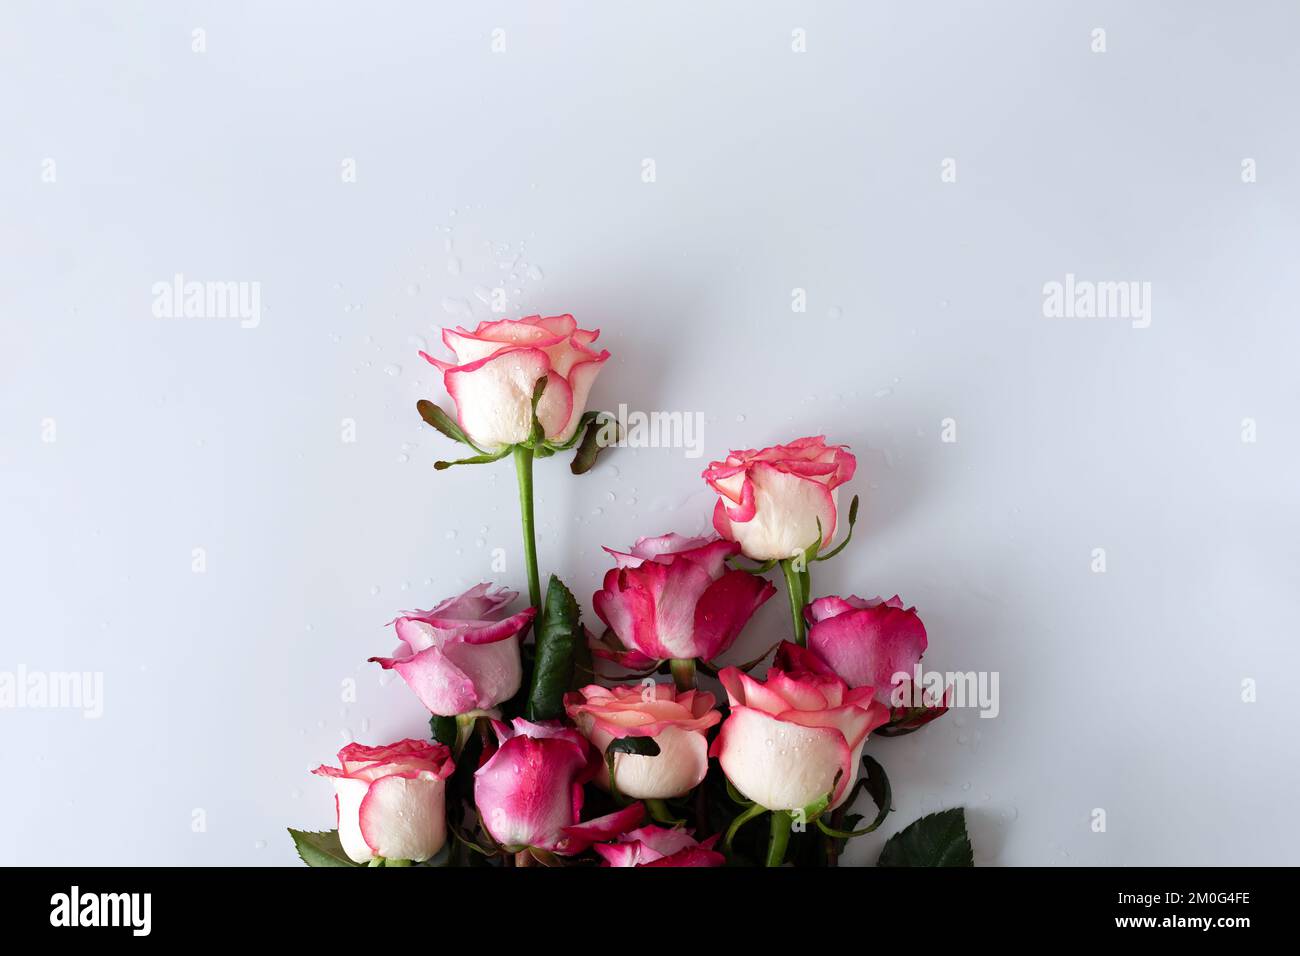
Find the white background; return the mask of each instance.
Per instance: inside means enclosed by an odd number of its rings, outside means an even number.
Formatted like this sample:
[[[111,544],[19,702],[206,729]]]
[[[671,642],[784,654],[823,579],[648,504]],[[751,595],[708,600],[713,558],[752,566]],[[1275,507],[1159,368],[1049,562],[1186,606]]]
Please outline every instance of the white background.
[[[0,449],[2,669],[103,671],[103,718],[59,710],[0,711],[0,863],[297,863],[284,827],[333,825],[331,788],[307,773],[350,737],[373,743],[426,732],[426,714],[405,687],[363,660],[394,647],[388,619],[489,578],[492,548],[507,549],[506,584],[524,584],[510,463],[435,474],[431,462],[457,450],[418,421],[414,400],[444,396],[417,352],[462,300],[488,318],[474,287],[511,290],[510,314],[571,312],[613,352],[592,405],[704,414],[704,459],[673,449],[619,450],[581,479],[559,458],[538,465],[541,563],[569,581],[587,608],[612,546],[646,534],[705,530],[713,501],[698,472],[726,452],[823,432],[858,453],[863,516],[847,554],[815,569],[816,593],[901,594],[928,625],[930,668],[1000,672],[1000,716],[955,712],[915,736],[867,744],[892,774],[897,813],[848,857],[872,862],[885,837],[926,810],[965,804],[979,864],[1297,863],[1297,535],[1298,64],[1294,49],[1300,15],[1294,3],[613,3],[6,3],[0,17]],[[174,276],[262,283],[262,322],[153,318],[151,286]],[[1152,283],[1152,322],[1044,318],[1042,286],[1065,277]],[[730,655],[744,661],[784,634],[783,598],[771,600]],[[808,312],[791,312],[792,289],[807,289]],[[940,182],[944,158],[957,160],[957,183]],[[344,679],[357,680],[357,703],[340,702]],[[1242,183],[1242,159],[1256,160],[1258,182]],[[192,573],[193,548],[206,549],[207,573]],[[1105,548],[1107,572],[1091,572],[1093,548]],[[1258,441],[1242,442],[1242,419],[1257,421]],[[1257,681],[1258,702],[1242,702],[1242,680]],[[1095,27],[1106,29],[1106,53],[1090,51]],[[192,52],[192,29],[206,30],[206,53]],[[959,440],[939,441],[948,416]]]

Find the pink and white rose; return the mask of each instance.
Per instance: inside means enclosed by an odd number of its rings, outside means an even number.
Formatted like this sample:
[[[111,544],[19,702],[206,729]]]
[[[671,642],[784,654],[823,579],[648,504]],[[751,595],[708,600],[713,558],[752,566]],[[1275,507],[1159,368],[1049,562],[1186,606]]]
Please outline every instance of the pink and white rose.
[[[494,720],[492,724],[500,746],[475,773],[474,797],[482,824],[496,842],[513,852],[525,847],[562,852],[566,849],[566,828],[577,825],[583,802],[583,784],[589,780],[597,766],[587,741],[578,731],[555,722],[535,723],[517,717],[510,725]]]
[[[492,590],[485,582],[426,611],[406,611],[392,622],[401,645],[390,658],[374,657],[369,660],[399,673],[431,713],[446,717],[494,708],[517,693],[522,677],[520,658],[520,634],[529,626],[536,612],[530,607],[511,615],[506,610],[518,593],[503,589]]]
[[[805,616],[810,626],[806,645],[852,688],[867,686],[874,687],[876,700],[883,704],[890,703],[896,675],[905,674],[909,681],[927,646],[926,630],[914,608],[905,608],[897,595],[887,601],[879,598],[865,600],[852,595],[847,598],[832,596],[817,599],[805,608]]]
[[[614,755],[615,783],[620,794],[636,799],[665,799],[685,795],[703,780],[708,770],[707,730],[722,720],[712,694],[691,689],[679,693],[671,683],[648,684],[605,687],[592,684],[565,696],[565,706],[570,719],[602,755],[614,740],[629,737],[647,737],[655,740],[660,752],[653,756],[619,752]],[[597,779],[608,788],[608,765],[603,763]]]
[[[713,516],[714,529],[724,538],[739,543],[745,556],[758,561],[789,559],[801,553],[818,541],[818,521],[821,530],[820,547],[825,548],[833,540],[838,518],[838,488],[853,477],[857,459],[843,445],[827,445],[821,435],[759,450],[732,451],[724,461],[711,463],[702,475],[719,496]]]
[[[778,660],[786,669],[774,665],[762,683],[732,666],[718,674],[729,696],[731,711],[711,749],[731,783],[748,798],[771,810],[803,809],[830,793],[832,809],[845,799],[857,776],[863,744],[871,731],[889,720],[888,708],[875,701],[872,687],[850,688],[803,648],[783,642]]]
[[[617,653],[596,647],[596,652],[631,669],[641,670],[667,658],[712,660],[729,648],[751,616],[776,591],[772,584],[759,576],[727,567],[726,560],[740,551],[737,544],[711,537],[687,537],[672,533],[656,537],[642,537],[626,552],[605,548],[617,565],[605,574],[603,588],[592,597],[596,614],[616,635],[627,651]]]
[[[445,781],[455,769],[448,747],[407,738],[392,745],[372,747],[353,742],[338,752],[339,768],[322,765],[312,772],[333,779],[336,792],[337,826],[341,845],[349,858],[357,863],[366,863],[378,857],[422,862],[436,855],[446,841],[445,800]]]
[[[606,349],[598,353],[589,347],[599,337],[599,330],[578,329],[572,314],[544,317],[536,315],[516,320],[483,321],[472,332],[461,327],[443,330],[443,342],[455,354],[455,362],[442,361],[422,351],[421,355],[443,373],[445,388],[456,403],[459,426],[477,446],[489,450],[526,441],[530,436],[533,420],[532,398],[537,381],[545,375],[548,380],[535,412],[549,442],[564,443],[573,436],[584,413],[591,387],[610,354]]]
[[[726,864],[725,856],[712,848],[719,838],[715,835],[699,842],[686,829],[670,829],[651,825],[621,834],[616,842],[597,844],[592,848],[604,861],[604,866],[617,867],[720,867]]]

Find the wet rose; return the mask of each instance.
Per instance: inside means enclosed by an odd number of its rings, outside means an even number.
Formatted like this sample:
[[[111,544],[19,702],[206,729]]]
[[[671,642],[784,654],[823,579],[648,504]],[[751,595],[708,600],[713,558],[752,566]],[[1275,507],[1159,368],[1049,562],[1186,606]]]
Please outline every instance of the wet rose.
[[[596,614],[613,631],[626,650],[617,652],[597,647],[596,652],[631,669],[643,669],[665,659],[713,659],[729,648],[756,609],[776,591],[764,578],[726,566],[726,559],[740,552],[738,544],[713,538],[693,538],[671,533],[660,536],[640,538],[627,552],[604,548],[615,559],[616,567],[606,573],[602,589],[592,597]]]
[[[738,543],[746,557],[759,561],[790,559],[817,543],[821,549],[830,544],[838,524],[838,488],[853,477],[857,461],[844,445],[827,445],[819,435],[759,450],[732,451],[724,461],[712,462],[702,475],[719,496],[713,515],[714,528],[724,538]]]
[[[599,330],[578,329],[572,315],[532,316],[516,320],[484,321],[473,331],[458,327],[443,330],[443,343],[455,354],[455,361],[443,361],[423,352],[419,353],[443,373],[444,386],[456,404],[458,424],[475,444],[487,450],[524,442],[530,437],[533,423],[533,395],[538,380],[545,376],[547,381],[535,412],[548,441],[562,443],[570,440],[582,419],[591,387],[609,356],[608,350],[597,352],[589,347],[599,336]]]
[[[336,792],[337,826],[340,843],[348,857],[356,863],[367,863],[376,858],[421,862],[435,856],[446,842],[445,782],[455,768],[447,746],[408,739],[390,745],[375,747],[352,743],[338,752],[339,767],[319,766],[313,773],[332,778]]]
[[[858,773],[862,747],[870,731],[888,721],[888,708],[875,701],[872,687],[852,688],[809,655],[807,649],[788,643],[782,644],[780,661],[786,669],[774,665],[762,682],[731,666],[718,675],[729,696],[731,710],[711,748],[732,785],[749,799],[773,811],[802,809],[829,795],[832,809],[845,799]]]
[[[520,635],[533,619],[536,610],[530,607],[510,615],[506,609],[518,593],[479,584],[458,596],[445,600],[429,611],[407,611],[391,622],[402,645],[391,658],[375,657],[370,660],[398,672],[431,713],[441,716],[452,716],[490,709],[513,696],[521,684]]]
[[[722,719],[715,707],[713,695],[695,690],[677,691],[671,683],[645,683],[606,688],[592,684],[564,698],[568,716],[601,754],[605,754],[613,741],[629,737],[645,737],[654,741],[660,752],[653,756],[618,751],[613,755],[615,783],[618,793],[636,799],[664,799],[686,795],[703,780],[708,768],[706,731]],[[602,767],[598,779],[608,787],[608,766]]]

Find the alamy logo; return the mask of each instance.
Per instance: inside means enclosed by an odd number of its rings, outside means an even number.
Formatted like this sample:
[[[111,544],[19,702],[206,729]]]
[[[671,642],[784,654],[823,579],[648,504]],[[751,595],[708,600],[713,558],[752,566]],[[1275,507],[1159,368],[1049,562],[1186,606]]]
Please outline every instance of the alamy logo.
[[[665,448],[683,448],[687,459],[700,458],[703,453],[704,416],[702,412],[629,411],[626,404],[619,404],[617,416],[607,413],[601,413],[598,440],[602,447]]]
[[[82,893],[77,885],[73,885],[68,893],[56,893],[51,898],[50,925],[56,927],[130,927],[134,936],[149,936],[151,929],[151,893]]]
[[[1067,273],[1064,282],[1050,281],[1043,285],[1043,316],[1050,318],[1115,318],[1130,319],[1134,328],[1147,328],[1151,323],[1151,283],[1132,281],[1101,281],[1077,280],[1073,273]]]
[[[80,710],[86,719],[97,719],[103,715],[103,672],[50,672],[31,670],[21,663],[16,671],[0,671],[0,709],[57,709]]]
[[[156,318],[238,319],[242,328],[256,328],[260,323],[261,316],[260,297],[260,281],[187,281],[181,273],[176,273],[170,281],[158,281],[150,288],[153,296],[152,313]]]

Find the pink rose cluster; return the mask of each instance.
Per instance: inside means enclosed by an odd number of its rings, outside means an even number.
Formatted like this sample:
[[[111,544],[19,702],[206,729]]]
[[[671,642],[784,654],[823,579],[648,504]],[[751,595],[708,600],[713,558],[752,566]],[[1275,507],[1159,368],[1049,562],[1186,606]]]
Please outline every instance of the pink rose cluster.
[[[523,653],[538,607],[515,607],[517,592],[483,583],[425,610],[402,611],[391,623],[398,646],[391,656],[370,659],[400,676],[434,721],[452,721],[457,732],[443,744],[410,739],[377,748],[351,743],[338,753],[339,766],[316,769],[335,785],[337,841],[349,862],[372,865],[430,861],[448,846],[448,816],[479,851],[521,865],[589,862],[614,867],[715,867],[728,862],[728,847],[695,798],[711,772],[721,773],[748,814],[835,811],[854,795],[865,744],[872,732],[911,714],[893,695],[927,649],[927,634],[916,611],[899,601],[791,593],[795,633],[775,625],[776,658],[761,679],[747,666],[717,664],[776,589],[763,570],[828,548],[841,524],[839,489],[853,477],[857,461],[846,447],[808,437],[760,450],[733,451],[702,474],[717,496],[711,536],[644,536],[624,550],[605,548],[612,562],[590,603],[604,634],[591,634],[592,665],[576,665],[551,719],[532,719],[528,675],[548,628],[538,626],[536,654]],[[593,382],[610,354],[590,348],[599,333],[582,330],[568,315],[488,322],[443,332],[455,362],[425,356],[442,371],[463,432],[479,447],[498,449],[528,441],[561,443],[573,439]],[[639,674],[610,681],[588,679],[610,666]],[[697,684],[716,678],[716,693]],[[656,681],[653,673],[671,673],[673,681]]]

